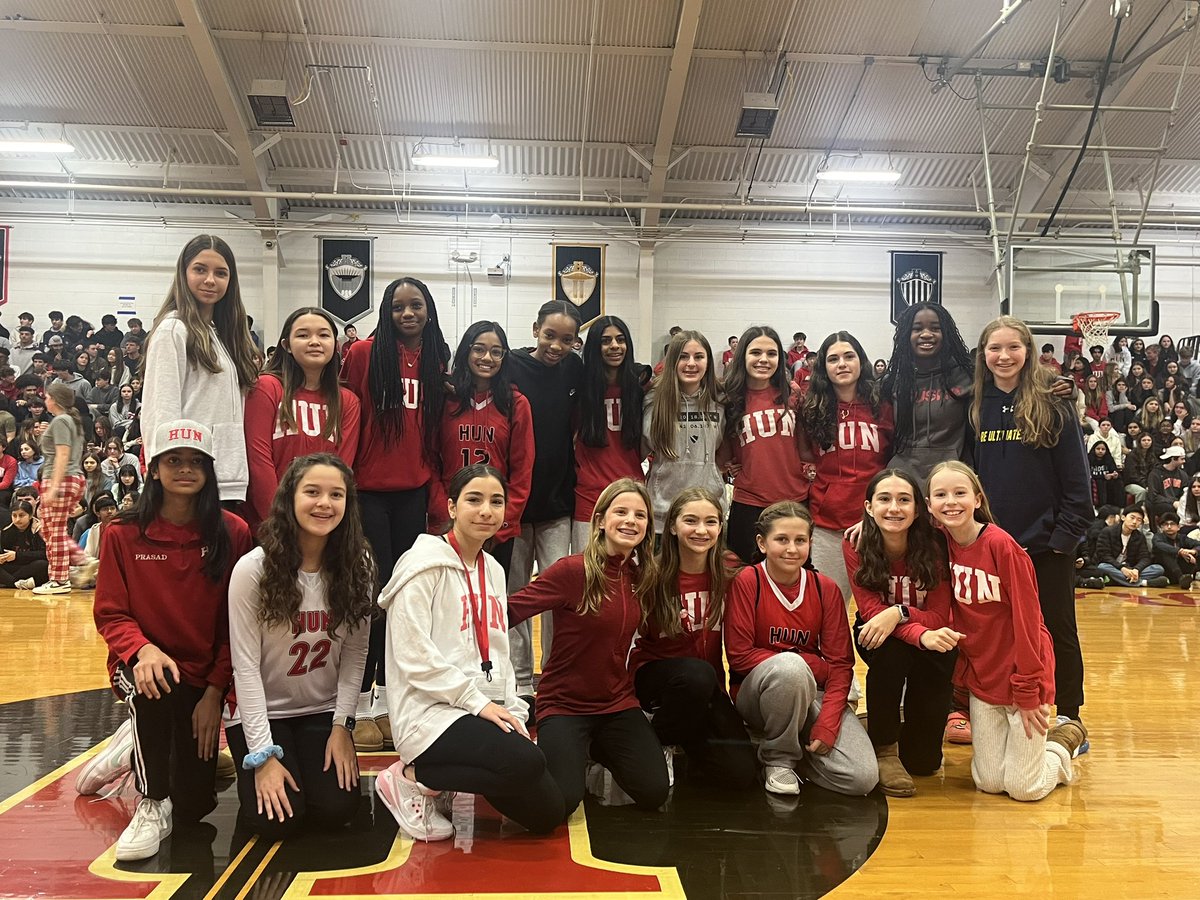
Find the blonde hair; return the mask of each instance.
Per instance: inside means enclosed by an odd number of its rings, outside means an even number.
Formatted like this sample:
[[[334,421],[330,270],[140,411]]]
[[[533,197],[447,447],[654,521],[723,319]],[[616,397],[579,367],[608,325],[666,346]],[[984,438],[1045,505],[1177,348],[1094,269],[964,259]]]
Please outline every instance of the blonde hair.
[[[976,354],[970,421],[978,433],[985,389],[994,379],[986,364],[986,346],[993,333],[1002,328],[1009,328],[1017,333],[1026,350],[1025,363],[1018,375],[1014,407],[1014,421],[1021,433],[1021,443],[1037,448],[1049,448],[1057,445],[1061,429],[1067,425],[1069,420],[1050,392],[1054,377],[1048,368],[1039,364],[1034,349],[1032,333],[1024,322],[1011,316],[1000,316],[987,324],[981,333]]]
[[[987,524],[994,524],[995,520],[991,511],[988,499],[978,475],[971,467],[958,460],[949,460],[937,464],[931,471],[927,485],[927,494],[932,497],[932,481],[940,472],[947,471],[962,475],[967,478],[973,490],[981,499],[980,505],[974,512],[975,521]]]
[[[647,515],[645,535],[634,551],[635,564],[634,591],[639,600],[643,621],[646,613],[646,589],[652,582],[655,569],[653,550],[654,533],[652,501],[644,484],[629,478],[622,478],[610,484],[602,491],[595,504],[588,541],[583,553],[585,580],[584,592],[576,611],[581,614],[597,614],[603,603],[608,586],[608,578],[605,571],[608,556],[603,529],[601,523],[609,508],[619,495],[632,492],[639,496],[645,504]]]
[[[707,365],[696,400],[701,407],[717,408],[722,401],[714,369],[711,347],[705,336],[698,331],[686,330],[678,333],[673,337],[665,352],[663,371],[654,379],[651,395],[652,410],[648,438],[649,445],[656,456],[670,460],[678,458],[675,449],[682,395],[676,370],[679,359],[687,343],[694,341],[702,346],[707,356]]]
[[[674,498],[667,512],[655,570],[651,578],[643,581],[647,586],[645,592],[647,608],[646,617],[652,625],[668,637],[674,637],[684,633],[680,616],[679,585],[680,565],[679,538],[670,530],[688,503],[701,502],[710,504],[722,519],[721,501],[709,490],[701,487],[691,487],[683,490]],[[725,596],[732,573],[725,563],[724,526],[722,522],[715,543],[706,553],[705,570],[709,579],[709,608],[705,627],[712,629],[719,625],[723,617]]]

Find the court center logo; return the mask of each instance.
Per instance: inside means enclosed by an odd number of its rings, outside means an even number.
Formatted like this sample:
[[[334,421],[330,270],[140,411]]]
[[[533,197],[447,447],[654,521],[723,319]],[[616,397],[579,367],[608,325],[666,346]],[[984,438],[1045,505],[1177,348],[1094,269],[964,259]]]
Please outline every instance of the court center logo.
[[[931,252],[891,251],[891,321],[894,325],[906,308],[917,303],[927,302],[942,304],[942,252]]]

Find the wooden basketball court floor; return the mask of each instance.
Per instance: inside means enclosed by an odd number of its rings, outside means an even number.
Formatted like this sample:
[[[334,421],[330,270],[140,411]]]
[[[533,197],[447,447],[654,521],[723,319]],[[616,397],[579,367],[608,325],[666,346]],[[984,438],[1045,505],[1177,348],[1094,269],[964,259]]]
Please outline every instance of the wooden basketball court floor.
[[[260,841],[238,829],[233,783],[222,785],[220,807],[199,828],[174,833],[156,858],[139,864],[115,864],[111,848],[137,801],[131,787],[112,800],[78,798],[72,788],[75,769],[119,723],[122,713],[104,684],[104,646],[92,627],[91,593],[40,599],[27,592],[0,591],[0,799],[0,870],[0,897],[42,897],[69,900],[263,900],[370,896],[416,898],[729,898],[872,897],[1200,897],[1200,786],[1196,721],[1200,716],[1200,593],[1165,590],[1079,592],[1077,600],[1087,671],[1085,715],[1094,749],[1076,763],[1077,783],[1033,805],[981,794],[970,783],[970,747],[948,747],[944,776],[918,779],[918,795],[912,799],[841,798],[807,785],[797,803],[770,797],[759,789],[733,794],[698,787],[681,777],[665,812],[647,815],[588,802],[569,824],[547,839],[515,832],[481,801],[459,796],[455,806],[456,840],[426,846],[400,838],[389,814],[374,800],[372,775],[396,758],[387,754],[364,754],[361,813],[347,830],[334,834],[308,834],[278,845]]]

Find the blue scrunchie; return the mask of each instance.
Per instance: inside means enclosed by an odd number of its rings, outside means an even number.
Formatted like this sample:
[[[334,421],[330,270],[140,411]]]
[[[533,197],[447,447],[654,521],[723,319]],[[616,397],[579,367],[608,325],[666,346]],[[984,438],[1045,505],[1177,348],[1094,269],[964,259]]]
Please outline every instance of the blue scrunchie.
[[[241,767],[246,770],[254,770],[262,766],[268,759],[273,757],[280,760],[284,759],[284,752],[281,746],[273,744],[260,751],[249,753],[245,756]]]

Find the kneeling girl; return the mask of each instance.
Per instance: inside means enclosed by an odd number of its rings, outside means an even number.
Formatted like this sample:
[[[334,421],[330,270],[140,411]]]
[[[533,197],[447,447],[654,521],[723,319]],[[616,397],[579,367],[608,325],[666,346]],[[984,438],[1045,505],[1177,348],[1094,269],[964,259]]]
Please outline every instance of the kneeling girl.
[[[495,467],[476,463],[456,471],[446,487],[450,531],[444,536],[421,535],[399,561],[379,600],[388,617],[386,659],[388,681],[395,686],[387,697],[399,761],[377,776],[376,792],[408,836],[428,842],[452,837],[453,826],[433,802],[441,792],[458,791],[480,794],[501,813],[534,832],[549,832],[564,819],[563,800],[541,750],[530,739],[526,729],[527,705],[517,697],[516,676],[510,659],[504,573],[499,563],[482,548],[504,525],[507,498],[504,478]]]
[[[236,563],[230,583],[229,610],[236,702],[227,703],[226,734],[238,771],[238,789],[242,819],[256,832],[277,841],[307,822],[328,827],[349,823],[359,805],[357,758],[352,738],[359,688],[366,662],[376,570],[361,528],[354,480],[345,462],[328,452],[296,458],[285,471],[259,533],[260,545]]]

